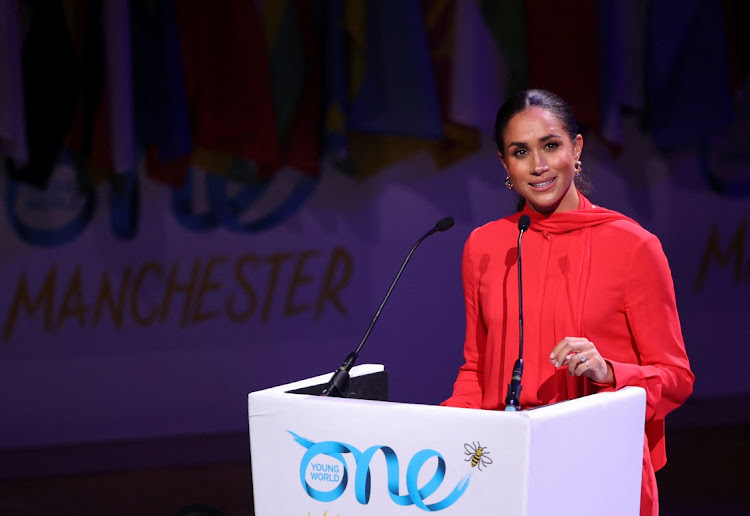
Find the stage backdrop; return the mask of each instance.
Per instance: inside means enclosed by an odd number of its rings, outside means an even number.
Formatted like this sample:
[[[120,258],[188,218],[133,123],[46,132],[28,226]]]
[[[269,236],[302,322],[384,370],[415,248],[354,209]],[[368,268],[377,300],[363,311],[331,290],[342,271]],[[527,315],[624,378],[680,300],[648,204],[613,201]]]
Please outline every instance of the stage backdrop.
[[[454,166],[438,171],[428,155],[417,155],[360,184],[334,170],[325,171],[308,198],[281,223],[257,230],[226,227],[219,214],[243,189],[227,181],[217,186],[226,196],[226,206],[211,204],[208,175],[194,168],[186,207],[175,200],[180,192],[139,176],[128,203],[114,203],[108,186],[99,188],[88,198],[77,194],[70,168],[60,164],[44,193],[8,180],[2,173],[1,191],[6,209],[0,219],[2,250],[0,276],[0,402],[2,447],[9,447],[244,430],[246,426],[245,395],[251,391],[332,370],[356,347],[412,243],[446,214],[456,218],[456,227],[430,237],[418,248],[365,347],[359,361],[383,363],[390,369],[393,400],[433,404],[447,397],[461,359],[464,320],[460,278],[460,259],[463,242],[473,227],[512,212],[513,196],[505,190],[492,142],[486,137],[480,150]],[[740,360],[750,338],[748,322],[750,271],[747,198],[718,195],[706,182],[707,171],[696,153],[666,159],[651,150],[647,141],[634,128],[628,132],[628,158],[617,159],[593,137],[585,140],[584,164],[595,180],[597,202],[630,215],[661,238],[672,268],[687,348],[697,378],[695,397],[748,394],[750,383]],[[298,179],[291,171],[272,193],[236,213],[249,229],[289,195]],[[133,238],[121,238],[114,224],[118,219],[133,224]],[[198,228],[188,223],[201,214],[214,222]],[[625,179],[638,170],[637,181]]]
[[[696,375],[695,398],[750,394],[750,382],[742,359],[750,341],[750,153],[750,106],[736,80],[746,61],[729,65],[748,45],[728,51],[725,24],[741,19],[696,1],[667,16],[658,2],[645,14],[633,3],[585,1],[586,7],[566,14],[529,1],[524,10],[495,9],[499,2],[406,1],[353,3],[345,13],[342,2],[261,2],[228,2],[220,12],[212,3],[171,2],[35,3],[30,11],[16,1],[3,2],[0,31],[0,318],[0,449],[246,431],[246,393],[334,370],[358,344],[411,245],[445,215],[455,217],[456,227],[428,238],[416,252],[362,352],[359,362],[384,363],[390,372],[392,400],[435,404],[449,396],[462,356],[464,317],[459,267],[463,244],[472,228],[512,212],[514,195],[506,190],[491,135],[493,118],[508,89],[545,86],[571,100],[584,129],[583,167],[595,185],[594,203],[624,212],[660,237],[671,265],[687,349]]]

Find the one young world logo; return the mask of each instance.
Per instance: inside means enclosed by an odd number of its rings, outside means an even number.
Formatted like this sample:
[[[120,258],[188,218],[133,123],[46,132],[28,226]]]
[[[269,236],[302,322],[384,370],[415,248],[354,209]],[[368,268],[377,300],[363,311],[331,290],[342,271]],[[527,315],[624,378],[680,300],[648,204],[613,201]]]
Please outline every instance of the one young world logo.
[[[385,459],[387,477],[386,482],[388,495],[395,505],[406,506],[413,505],[425,511],[431,512],[443,510],[451,506],[459,500],[468,488],[472,473],[468,471],[442,499],[434,499],[433,494],[442,486],[446,471],[446,462],[439,452],[429,449],[422,450],[413,455],[407,464],[405,478],[400,478],[399,459],[393,449],[387,446],[373,446],[365,450],[360,450],[349,444],[336,441],[327,441],[313,442],[291,431],[288,431],[296,442],[306,449],[300,463],[299,473],[302,486],[310,497],[321,502],[331,502],[339,498],[347,489],[351,482],[355,498],[361,504],[366,505],[370,501],[371,485],[379,486],[384,484],[373,479],[370,464],[375,456],[382,454]],[[427,477],[421,472],[429,461],[427,472],[435,468],[431,477],[425,481]],[[405,483],[406,493],[401,493]],[[346,456],[350,458],[347,464]]]
[[[326,491],[331,489],[332,485],[341,483],[342,478],[342,474],[344,467],[338,460],[326,455],[318,455],[308,463],[306,476],[309,480],[310,485],[321,491]]]

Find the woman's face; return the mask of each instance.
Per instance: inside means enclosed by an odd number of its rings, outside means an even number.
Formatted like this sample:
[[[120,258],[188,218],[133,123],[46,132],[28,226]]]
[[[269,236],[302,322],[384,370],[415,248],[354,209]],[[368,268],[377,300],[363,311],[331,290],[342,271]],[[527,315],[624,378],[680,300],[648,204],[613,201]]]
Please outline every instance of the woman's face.
[[[503,134],[504,150],[497,155],[507,172],[514,189],[525,199],[532,210],[545,213],[560,212],[578,209],[578,196],[573,181],[576,174],[575,165],[581,154],[584,140],[579,133],[572,143],[560,120],[550,112],[540,107],[530,107],[512,117]]]

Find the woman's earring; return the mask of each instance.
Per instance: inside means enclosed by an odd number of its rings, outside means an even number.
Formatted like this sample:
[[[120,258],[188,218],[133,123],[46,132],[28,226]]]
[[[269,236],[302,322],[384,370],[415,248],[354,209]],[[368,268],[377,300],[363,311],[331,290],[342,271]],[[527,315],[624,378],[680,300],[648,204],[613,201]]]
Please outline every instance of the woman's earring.
[[[579,159],[574,165],[575,173],[576,171],[576,176],[580,175],[583,169],[582,168],[582,163]]]
[[[506,187],[510,190],[514,189],[513,188],[513,186],[509,177],[510,176],[506,176],[505,183]]]

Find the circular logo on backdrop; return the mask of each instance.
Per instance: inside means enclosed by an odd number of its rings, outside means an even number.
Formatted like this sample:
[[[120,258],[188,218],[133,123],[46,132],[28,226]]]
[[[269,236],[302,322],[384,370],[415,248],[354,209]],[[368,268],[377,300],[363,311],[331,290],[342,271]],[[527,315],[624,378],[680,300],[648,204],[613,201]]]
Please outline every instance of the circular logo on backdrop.
[[[84,195],[78,190],[77,173],[73,165],[68,161],[62,161],[55,169],[45,190],[40,189],[9,179],[6,190],[6,207],[8,221],[19,238],[29,244],[39,246],[56,246],[75,239],[86,227],[94,214],[96,206],[96,197],[92,191]]]
[[[256,166],[251,162],[235,158],[226,168],[225,175],[214,173],[198,167],[192,167],[183,186],[172,191],[172,208],[177,219],[182,226],[193,231],[206,231],[221,227],[233,232],[246,233],[263,231],[278,225],[293,215],[314,190],[318,179],[286,166],[268,177],[260,178]]]

